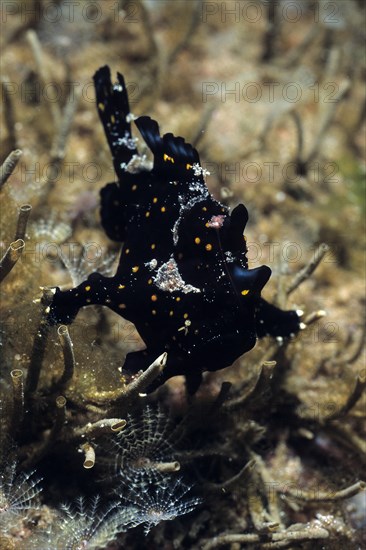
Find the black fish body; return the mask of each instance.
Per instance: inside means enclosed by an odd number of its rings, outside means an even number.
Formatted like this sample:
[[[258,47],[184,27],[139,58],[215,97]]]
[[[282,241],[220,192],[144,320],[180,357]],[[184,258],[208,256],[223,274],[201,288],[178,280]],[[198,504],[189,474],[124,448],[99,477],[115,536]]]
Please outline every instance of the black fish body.
[[[131,373],[146,369],[151,362],[164,351],[168,351],[168,360],[163,372],[149,389],[150,392],[174,375],[185,374],[189,391],[193,394],[199,386],[203,371],[214,371],[228,366],[254,346],[257,338],[266,335],[287,337],[299,330],[299,315],[294,311],[283,311],[265,302],[259,295],[272,273],[267,266],[248,270],[246,243],[243,234],[248,218],[247,209],[241,204],[231,211],[213,198],[208,191],[197,151],[183,139],[170,133],[160,136],[158,124],[145,115],[133,121],[153,155],[153,164],[138,153],[131,131],[131,118],[124,78],[118,73],[118,82],[112,85],[109,67],[101,67],[94,76],[98,110],[112,154],[118,181],[106,185],[101,191],[101,223],[110,238],[123,243],[119,265],[114,277],[108,278],[95,273],[75,289],[64,291],[57,290],[51,307],[50,320],[54,323],[71,323],[81,306],[92,304],[103,304],[134,324],[146,345],[146,350],[127,354],[124,369]]]

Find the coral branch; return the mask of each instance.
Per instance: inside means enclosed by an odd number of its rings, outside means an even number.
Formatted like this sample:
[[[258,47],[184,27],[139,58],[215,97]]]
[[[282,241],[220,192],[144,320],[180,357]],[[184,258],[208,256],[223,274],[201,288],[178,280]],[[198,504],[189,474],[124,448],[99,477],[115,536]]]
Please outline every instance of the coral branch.
[[[159,375],[162,371],[166,363],[167,359],[167,353],[165,352],[157,358],[151,365],[134,380],[124,388],[123,394],[118,398],[118,404],[123,404],[126,409],[132,401],[138,398],[139,395],[143,394],[145,390]]]
[[[66,151],[65,151],[67,139],[70,133],[71,128],[75,113],[80,97],[80,90],[73,91],[67,98],[58,129],[52,144],[51,155],[52,161],[63,160],[65,156]]]
[[[223,492],[230,491],[238,487],[238,484],[249,477],[251,470],[255,467],[256,462],[253,458],[235,475],[222,483],[205,482],[203,485],[203,489],[208,492],[213,493],[217,493],[222,494]]]
[[[320,126],[317,134],[315,138],[312,142],[312,147],[306,158],[305,162],[308,166],[319,153],[320,147],[323,140],[324,136],[332,122],[337,108],[341,100],[345,97],[349,90],[351,85],[350,81],[346,79],[340,83],[338,91],[336,97],[332,101],[328,103],[328,108],[324,114],[322,118]]]
[[[150,11],[146,5],[146,3],[141,0],[135,0],[134,5],[139,15],[144,34],[148,43],[149,58],[150,80],[148,86],[149,93],[147,94],[149,102],[147,107],[145,104],[145,110],[150,109],[159,96],[161,92],[164,71],[163,67],[163,63],[158,41],[157,41],[150,15]],[[121,0],[119,4],[121,11],[129,12],[131,5],[130,0]]]
[[[321,25],[311,25],[309,30],[302,41],[296,46],[291,49],[288,54],[283,57],[282,59],[278,59],[278,63],[289,69],[296,66],[299,62],[301,58],[312,43],[321,31]]]
[[[241,543],[250,544],[257,543],[259,548],[277,548],[273,544],[269,545],[265,540],[273,542],[292,541],[303,541],[321,539],[325,539],[329,537],[329,532],[325,529],[319,526],[317,522],[311,522],[306,524],[300,525],[298,524],[290,527],[286,530],[272,533],[260,534],[253,533],[241,534],[226,534],[215,537],[203,546],[201,550],[209,550],[223,545],[227,545],[237,543]]]
[[[221,408],[228,398],[228,395],[232,386],[231,382],[225,381],[224,381],[221,386],[220,390],[218,394],[214,400],[210,408],[209,412],[209,416],[213,415],[214,414],[221,409]]]
[[[141,375],[128,385],[126,391],[125,396],[128,397],[131,395],[136,395],[143,392],[155,379],[162,371],[166,363],[167,359],[167,353],[165,352],[157,358]]]
[[[50,170],[47,170],[46,177],[42,178],[41,183],[43,190],[42,198],[37,207],[38,210],[46,205],[48,196],[52,190],[58,178],[60,167],[65,156],[66,152],[66,143],[71,130],[71,127],[80,95],[80,91],[77,90],[70,93],[58,124],[56,133],[52,143],[50,159],[49,164]]]
[[[347,355],[344,353],[340,353],[337,359],[333,360],[332,363],[333,366],[338,365],[345,365],[345,364],[349,365],[355,362],[360,356],[363,350],[366,337],[366,319],[363,320],[362,327],[362,331],[359,338],[354,350]],[[345,349],[347,349],[348,345],[344,345]]]
[[[213,448],[205,448],[201,450],[197,450],[181,451],[180,450],[176,451],[175,456],[179,459],[180,463],[189,463],[196,459],[208,457],[212,457],[216,456],[221,457],[225,457],[231,460],[232,456],[231,451],[225,451],[225,449],[219,449],[215,447]]]
[[[256,467],[253,473],[252,478],[254,483],[249,484],[252,490],[256,489],[253,497],[255,503],[255,496],[258,492],[262,492],[264,494],[268,493],[268,488],[274,486],[273,480],[261,456],[248,449],[248,453],[252,460],[255,459]],[[274,523],[282,526],[279,502],[279,499],[277,495],[274,491],[270,491],[267,498],[269,514],[263,509],[262,517],[267,516],[269,521],[267,525],[264,523],[264,527],[270,527]]]
[[[34,451],[34,449],[32,453],[29,457],[23,464],[23,468],[28,468],[32,466],[41,460],[47,454],[54,444],[59,438],[60,433],[65,423],[66,415],[66,404],[67,402],[65,396],[58,396],[55,401],[56,407],[56,414],[54,423],[51,430],[47,435],[41,445]]]
[[[151,466],[152,469],[157,471],[161,473],[170,473],[179,471],[181,467],[179,462],[177,461],[173,461],[175,462],[170,462],[166,463],[162,462],[158,463],[153,463]]]
[[[295,160],[298,170],[301,174],[301,169],[305,162],[303,157],[304,153],[304,130],[302,120],[298,112],[296,111],[290,111],[290,115],[294,120],[297,132],[297,147],[296,160]]]
[[[73,349],[73,344],[69,334],[68,327],[65,325],[60,325],[57,331],[62,348],[64,360],[64,371],[62,376],[59,382],[59,386],[63,387],[72,379],[74,371],[75,365],[75,359]]]
[[[167,357],[167,353],[165,352],[160,356],[143,372],[134,380],[127,385],[119,387],[115,390],[106,392],[100,392],[95,400],[97,403],[111,403],[110,412],[117,409],[119,415],[122,408],[127,411],[129,406],[132,401],[139,397],[139,394],[143,395],[144,391],[155,379],[160,374],[166,363]],[[89,406],[90,410],[94,410],[90,404]]]
[[[93,400],[95,403],[102,404],[106,403],[111,404],[110,409],[118,409],[120,412],[121,405],[124,405],[123,410],[127,409],[130,402],[140,396],[144,395],[144,391],[155,379],[160,374],[166,363],[167,353],[165,352],[154,361],[145,371],[138,375],[133,381],[126,385],[126,384],[111,391],[105,391],[96,393]],[[89,404],[87,408],[95,412],[100,412],[100,410],[93,405]]]
[[[364,491],[366,487],[366,483],[362,481],[358,481],[358,482],[341,490],[336,491],[332,490],[326,491],[308,491],[301,489],[296,491],[291,489],[291,487],[287,487],[284,489],[278,488],[277,491],[282,494],[298,500],[303,500],[307,502],[315,502],[319,501],[326,502],[341,500],[349,498],[356,495],[362,491]]]
[[[366,464],[366,444],[365,440],[360,437],[356,434],[353,431],[350,427],[344,424],[339,423],[337,420],[329,424],[329,430],[333,438],[337,439],[340,444],[350,449],[357,454],[362,461],[362,463]]]
[[[66,413],[66,404],[67,402],[64,396],[61,395],[56,398],[56,417],[55,422],[51,431],[49,439],[49,443],[53,443],[57,438],[63,427],[65,423]]]
[[[44,85],[49,85],[51,81],[50,75],[47,70],[47,65],[44,61],[44,56],[40,42],[35,31],[30,29],[26,34],[26,38],[28,42],[35,61],[37,71],[40,79]],[[54,126],[56,129],[59,125],[61,117],[61,113],[60,108],[58,103],[54,101],[48,101],[47,105],[53,120]]]
[[[24,240],[25,238],[28,219],[32,208],[32,206],[28,204],[27,204],[20,206],[17,225],[15,237],[14,239],[15,241],[19,239]]]
[[[20,149],[15,149],[8,155],[4,162],[1,166],[0,171],[0,191],[3,186],[13,172],[19,161],[23,153]]]
[[[193,7],[191,10],[190,21],[188,26],[183,36],[179,42],[175,42],[175,45],[171,52],[170,52],[166,61],[166,70],[173,64],[180,52],[184,50],[188,45],[201,20],[200,18],[201,14],[202,6],[200,0],[195,0]]]
[[[280,523],[273,520],[268,512],[265,508],[261,488],[261,481],[257,476],[253,476],[252,482],[248,483],[247,489],[248,505],[250,516],[256,530],[265,533],[271,531],[277,530],[280,525]]]
[[[108,418],[97,421],[93,423],[89,423],[82,427],[74,429],[73,433],[73,437],[95,437],[99,436],[103,434],[112,432],[117,433],[124,429],[127,423],[126,420],[119,418]]]
[[[225,409],[230,411],[242,406],[242,405],[254,400],[258,398],[263,392],[268,390],[270,378],[272,377],[273,371],[276,365],[276,361],[264,361],[260,367],[260,370],[256,381],[254,385],[250,390],[243,395],[235,399],[228,401],[224,406]]]
[[[85,455],[84,459],[83,466],[86,469],[90,469],[94,467],[95,463],[95,451],[91,444],[89,443],[84,443],[80,448],[84,454]]]
[[[30,395],[35,392],[37,388],[44,355],[47,342],[48,335],[50,331],[50,327],[48,323],[48,319],[49,307],[52,302],[55,291],[55,289],[44,287],[41,302],[43,308],[38,329],[34,339],[26,383],[25,392],[26,399],[29,399]]]
[[[213,115],[215,111],[215,106],[208,105],[204,110],[198,125],[191,139],[192,146],[196,148],[205,134],[206,129],[211,120]]]
[[[4,279],[10,272],[19,259],[25,247],[25,243],[23,239],[19,239],[12,242],[9,246],[5,253],[0,262],[0,281],[1,283]]]
[[[15,439],[19,428],[23,419],[24,411],[24,378],[23,371],[19,369],[15,369],[10,372],[11,377],[13,392],[13,406],[11,419],[10,424],[9,433],[12,438]]]
[[[5,123],[8,134],[9,148],[14,150],[18,150],[18,145],[16,133],[15,128],[16,122],[14,114],[14,107],[12,95],[8,88],[8,84],[7,77],[1,77],[1,96],[3,100],[3,108],[2,110],[4,114]],[[9,82],[9,83],[11,87],[11,83]]]
[[[344,416],[354,407],[361,397],[366,387],[366,376],[363,374],[361,374],[357,377],[355,385],[347,400],[345,404],[331,416],[327,416],[327,421],[336,419],[340,418]]]
[[[271,61],[275,54],[276,49],[275,46],[275,42],[279,32],[281,19],[278,15],[277,10],[277,2],[274,0],[269,0],[267,8],[267,15],[268,19],[266,22],[266,29],[263,41],[264,45],[262,56],[262,62],[267,63]]]
[[[323,310],[318,310],[311,313],[304,319],[303,324],[305,325],[304,329],[305,328],[316,322],[323,317],[326,316],[326,312]]]
[[[318,266],[323,259],[326,254],[330,249],[328,245],[324,243],[321,243],[316,250],[312,259],[303,269],[298,272],[288,286],[286,290],[286,295],[288,296],[295,290],[305,281],[308,279]]]

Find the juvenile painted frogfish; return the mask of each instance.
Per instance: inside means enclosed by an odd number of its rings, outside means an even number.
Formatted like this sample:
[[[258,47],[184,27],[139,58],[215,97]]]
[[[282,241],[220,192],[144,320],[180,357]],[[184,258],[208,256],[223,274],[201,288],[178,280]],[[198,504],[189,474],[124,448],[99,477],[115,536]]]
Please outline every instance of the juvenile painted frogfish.
[[[214,371],[230,366],[235,360],[254,346],[259,336],[288,337],[300,329],[300,319],[297,311],[283,311],[261,298],[261,292],[271,274],[269,266],[248,269],[246,241],[243,235],[248,218],[247,208],[242,203],[231,211],[210,194],[205,183],[205,174],[196,149],[182,138],[169,133],[160,136],[158,123],[148,116],[135,117],[131,115],[124,77],[118,73],[116,83],[112,84],[109,66],[104,66],[94,74],[97,108],[112,155],[117,181],[106,185],[101,191],[101,223],[110,239],[123,243],[117,273],[111,278],[95,272],[76,288],[64,291],[57,288],[51,305],[50,318],[52,323],[71,323],[81,307],[91,304],[105,305],[124,318],[132,322],[146,345],[146,350],[128,353],[123,367],[124,371],[131,374],[144,370],[165,350],[168,354],[166,366],[160,375],[147,390],[151,392],[173,376],[184,375],[189,393],[193,393],[199,388],[203,371]],[[132,120],[152,154],[153,162],[139,151],[131,130]]]

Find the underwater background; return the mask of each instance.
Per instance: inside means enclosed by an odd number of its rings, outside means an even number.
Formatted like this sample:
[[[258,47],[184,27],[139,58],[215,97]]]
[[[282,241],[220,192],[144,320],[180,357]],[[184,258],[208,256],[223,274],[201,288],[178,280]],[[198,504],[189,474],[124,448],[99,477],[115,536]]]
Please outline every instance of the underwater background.
[[[361,549],[366,542],[365,501],[365,246],[365,7],[363,1],[253,0],[219,2],[167,0],[115,1],[2,1],[1,6],[1,228],[0,549],[90,549],[259,548]],[[231,209],[243,202],[250,213],[246,234],[249,266],[270,265],[273,274],[262,295],[282,307],[303,310],[306,328],[290,341],[263,340],[230,367],[206,375],[196,395],[187,397],[183,377],[173,378],[148,397],[144,377],[127,379],[122,370],[125,354],[145,346],[132,324],[99,306],[84,308],[70,326],[50,327],[46,319],[54,285],[70,289],[96,270],[110,277],[116,269],[120,247],[105,235],[99,219],[99,190],[115,178],[110,154],[97,113],[92,77],[98,68],[106,64],[125,76],[132,113],[158,119],[162,131],[182,136],[198,150],[211,194]],[[164,358],[159,357],[148,374],[153,377],[163,368]]]

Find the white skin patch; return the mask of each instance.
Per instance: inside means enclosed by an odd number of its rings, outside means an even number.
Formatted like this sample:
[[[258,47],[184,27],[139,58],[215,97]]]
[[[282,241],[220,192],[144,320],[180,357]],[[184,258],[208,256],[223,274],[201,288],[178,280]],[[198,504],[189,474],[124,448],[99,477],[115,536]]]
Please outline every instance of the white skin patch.
[[[179,216],[174,225],[172,229],[173,235],[173,239],[174,245],[177,245],[179,237],[179,225],[184,213],[189,211],[194,205],[206,199],[209,195],[207,188],[203,189],[201,184],[198,182],[192,182],[189,187],[190,191],[197,191],[201,193],[200,195],[194,196],[186,203],[183,202],[183,197],[178,195],[178,200],[180,204],[180,209]]]
[[[131,159],[128,163],[121,163],[121,169],[123,169],[127,172],[132,174],[136,174],[145,171],[151,171],[153,167],[153,163],[146,158],[146,155],[138,156],[140,155],[133,155]]]
[[[206,197],[209,195],[208,191],[204,183],[203,183],[199,181],[195,181],[193,180],[189,185],[189,191],[197,193]]]
[[[129,123],[137,119],[138,117],[136,116],[132,113],[128,113],[125,118],[126,118],[126,122]]]
[[[180,290],[184,293],[188,293],[192,292],[196,293],[201,291],[200,289],[193,286],[185,283],[180,274],[176,263],[174,258],[170,258],[166,263],[162,264],[158,270],[156,275],[153,279],[156,287],[164,291],[172,292]]]
[[[222,227],[225,219],[225,216],[223,215],[215,215],[211,217],[211,219],[207,223],[207,227],[218,229]]]
[[[228,262],[232,262],[236,259],[233,256],[232,252],[230,251],[226,251],[225,253],[226,261]]]
[[[158,263],[156,259],[152,259],[151,261],[145,263],[145,266],[149,267],[150,270],[152,270],[156,269]]]
[[[119,137],[116,142],[113,142],[113,145],[124,146],[128,149],[132,150],[136,149],[136,145],[138,140],[138,138],[134,138],[130,136],[128,132],[125,132],[125,136],[123,138]]]
[[[206,169],[202,167],[197,163],[193,164],[194,175],[196,176],[200,176],[201,175],[204,177],[210,175],[210,172]]]

